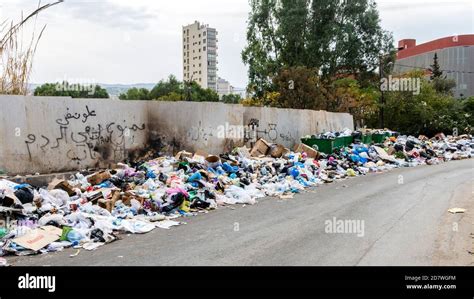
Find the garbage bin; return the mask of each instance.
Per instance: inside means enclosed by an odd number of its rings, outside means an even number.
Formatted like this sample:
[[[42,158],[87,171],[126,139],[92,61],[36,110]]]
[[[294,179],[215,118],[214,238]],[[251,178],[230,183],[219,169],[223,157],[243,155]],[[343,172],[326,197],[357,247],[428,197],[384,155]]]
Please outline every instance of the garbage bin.
[[[345,141],[344,137],[336,137],[338,138],[334,139],[333,150],[336,149],[342,148],[345,147]]]
[[[384,142],[386,138],[390,137],[391,134],[387,132],[380,134],[373,134],[372,138],[374,143],[379,144]]]
[[[354,141],[354,137],[352,136],[346,136],[341,138],[345,139],[344,140],[344,147],[349,147]]]
[[[317,146],[317,150],[320,152],[327,154],[332,154],[334,150],[334,146],[335,140],[333,139],[321,139],[310,138],[306,139],[301,139],[302,143],[308,146],[312,147],[315,145]]]
[[[362,138],[361,142],[364,144],[371,144],[372,142],[372,134],[365,134],[361,136],[363,137]]]

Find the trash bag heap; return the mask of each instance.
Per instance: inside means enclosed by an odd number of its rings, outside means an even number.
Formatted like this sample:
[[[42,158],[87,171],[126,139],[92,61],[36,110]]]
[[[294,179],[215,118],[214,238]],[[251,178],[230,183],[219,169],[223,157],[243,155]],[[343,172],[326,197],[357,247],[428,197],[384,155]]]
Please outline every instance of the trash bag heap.
[[[232,152],[217,156],[200,153],[193,154],[183,151],[172,157],[162,157],[138,164],[134,167],[119,163],[115,169],[105,170],[87,175],[79,173],[67,180],[53,180],[46,188],[36,188],[27,184],[18,184],[6,179],[0,180],[0,255],[27,255],[59,251],[69,247],[94,250],[103,245],[118,240],[122,233],[143,234],[158,228],[165,229],[184,223],[178,220],[225,206],[240,204],[256,205],[258,199],[266,197],[292,198],[293,194],[303,192],[306,188],[349,178],[401,167],[414,167],[420,165],[434,165],[448,161],[471,158],[474,151],[474,142],[472,136],[445,137],[442,133],[431,139],[424,136],[398,136],[392,132],[381,144],[362,144],[360,136],[364,133],[345,130],[341,132],[328,132],[315,137],[326,138],[335,138],[339,136],[354,136],[353,144],[337,149],[331,154],[324,154],[311,147],[299,143],[292,152],[283,146],[260,139],[251,150],[245,147],[236,148]]]

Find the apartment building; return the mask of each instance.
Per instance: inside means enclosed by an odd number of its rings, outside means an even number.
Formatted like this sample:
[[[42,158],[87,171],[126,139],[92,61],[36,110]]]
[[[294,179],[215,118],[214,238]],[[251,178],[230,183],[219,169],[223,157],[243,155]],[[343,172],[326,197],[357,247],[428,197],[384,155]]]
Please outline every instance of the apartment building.
[[[195,23],[183,27],[183,81],[189,82],[194,81],[204,88],[209,88],[217,92],[217,70],[218,72],[217,63],[217,42],[218,42],[216,29],[212,28],[197,21],[193,22]]]
[[[454,96],[460,98],[474,96],[474,34],[464,35],[446,37],[420,44],[414,39],[406,39],[399,41],[399,51],[397,54],[397,60],[394,70],[394,74],[402,74],[412,70],[424,70],[429,74],[429,69],[433,63],[435,53],[437,54],[440,67],[444,74],[449,79],[453,79],[456,83],[454,90]]]

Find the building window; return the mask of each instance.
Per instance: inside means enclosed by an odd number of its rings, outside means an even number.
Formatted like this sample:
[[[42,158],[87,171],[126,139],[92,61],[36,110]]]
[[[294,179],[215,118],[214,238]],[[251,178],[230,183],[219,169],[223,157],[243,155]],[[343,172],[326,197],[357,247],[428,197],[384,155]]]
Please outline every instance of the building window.
[[[206,36],[207,32],[203,32],[203,36]]]
[[[206,51],[206,46],[204,46],[203,49],[203,51]]]
[[[204,39],[203,41],[204,45],[206,43],[206,39]]]

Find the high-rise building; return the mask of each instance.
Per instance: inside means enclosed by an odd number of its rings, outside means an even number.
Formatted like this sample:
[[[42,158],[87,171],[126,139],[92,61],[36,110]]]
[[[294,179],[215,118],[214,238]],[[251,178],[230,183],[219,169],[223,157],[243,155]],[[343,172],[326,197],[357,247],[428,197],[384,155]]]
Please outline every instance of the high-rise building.
[[[183,81],[188,82],[194,81],[204,88],[209,88],[217,92],[217,48],[218,50],[217,43],[218,42],[216,29],[208,27],[210,25],[202,25],[197,21],[194,23],[183,27]]]
[[[418,45],[415,39],[406,39],[399,41],[399,50],[397,54],[397,60],[394,70],[394,74],[402,74],[414,70],[424,70],[427,75],[429,75],[429,70],[434,62],[434,55],[437,54],[440,68],[448,79],[452,79],[456,82],[456,86],[453,91],[456,97],[469,97],[474,95],[474,35],[463,35],[446,37]]]
[[[220,98],[225,95],[229,95],[233,93],[233,87],[228,81],[224,79],[219,77],[217,83],[217,92]]]

